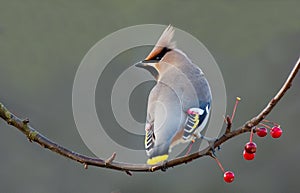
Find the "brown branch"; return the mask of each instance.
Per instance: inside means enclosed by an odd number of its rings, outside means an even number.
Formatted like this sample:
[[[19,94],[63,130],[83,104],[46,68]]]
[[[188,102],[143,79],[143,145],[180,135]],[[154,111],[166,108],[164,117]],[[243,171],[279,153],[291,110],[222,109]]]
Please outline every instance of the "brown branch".
[[[131,171],[138,172],[153,172],[159,170],[165,171],[167,168],[189,162],[193,160],[204,156],[211,155],[211,148],[206,148],[198,152],[188,155],[181,157],[176,158],[160,164],[154,166],[143,164],[137,164],[125,163],[114,161],[116,155],[114,152],[111,157],[105,160],[93,157],[89,157],[75,152],[64,147],[50,140],[41,134],[28,124],[29,120],[28,119],[22,120],[10,112],[4,105],[0,103],[0,117],[5,120],[8,124],[12,125],[26,135],[29,141],[35,142],[39,144],[43,147],[49,149],[54,152],[73,160],[82,163],[87,170],[88,165],[107,168],[115,170],[125,171],[127,175],[132,175]],[[284,95],[291,86],[294,79],[299,70],[300,66],[300,58],[299,58],[286,81],[278,92],[275,96],[261,112],[255,117],[248,121],[240,128],[236,130],[231,131],[231,118],[227,119],[227,126],[225,134],[218,139],[214,144],[214,148],[218,147],[226,141],[243,133],[251,131],[252,128],[260,123],[272,110],[278,102]]]

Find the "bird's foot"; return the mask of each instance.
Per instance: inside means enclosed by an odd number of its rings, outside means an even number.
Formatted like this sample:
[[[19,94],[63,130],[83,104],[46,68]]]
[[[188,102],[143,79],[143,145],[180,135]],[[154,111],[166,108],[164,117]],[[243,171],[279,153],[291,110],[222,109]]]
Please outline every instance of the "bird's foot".
[[[217,140],[217,138],[213,138],[207,137],[203,135],[199,134],[199,138],[204,140],[207,141],[209,146],[213,153],[214,155],[215,153],[215,143]],[[220,147],[218,145],[217,149],[218,147],[218,151]]]
[[[161,171],[166,172],[166,171],[168,168],[166,159],[165,161],[163,161],[161,169]]]

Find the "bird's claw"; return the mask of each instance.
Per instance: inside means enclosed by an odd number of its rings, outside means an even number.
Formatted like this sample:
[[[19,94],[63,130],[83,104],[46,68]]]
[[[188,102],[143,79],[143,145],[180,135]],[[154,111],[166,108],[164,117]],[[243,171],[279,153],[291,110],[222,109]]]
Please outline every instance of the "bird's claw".
[[[210,150],[211,148],[211,152],[215,158],[216,156],[216,148],[218,152],[219,150],[220,152],[221,148],[220,146],[218,146],[215,148],[214,149],[214,144],[212,145],[209,144]],[[217,139],[216,138],[216,140],[217,140]]]
[[[216,140],[217,142],[217,138],[212,138],[204,136],[200,134],[199,138],[203,139],[208,142],[208,144],[214,155],[215,151],[215,145],[214,147]],[[219,145],[218,148],[217,146],[218,150],[220,149]]]
[[[166,172],[167,168],[168,169],[167,165],[167,161],[165,161],[167,160],[163,161],[161,169],[161,171]]]

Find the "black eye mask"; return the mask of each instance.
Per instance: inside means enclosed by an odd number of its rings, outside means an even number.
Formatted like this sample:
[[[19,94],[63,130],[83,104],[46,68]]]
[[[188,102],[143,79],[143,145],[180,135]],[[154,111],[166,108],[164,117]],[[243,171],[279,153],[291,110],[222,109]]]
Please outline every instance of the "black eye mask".
[[[172,49],[165,47],[158,53],[158,54],[147,60],[144,60],[141,62],[146,63],[156,63],[160,61],[166,53],[172,50]]]

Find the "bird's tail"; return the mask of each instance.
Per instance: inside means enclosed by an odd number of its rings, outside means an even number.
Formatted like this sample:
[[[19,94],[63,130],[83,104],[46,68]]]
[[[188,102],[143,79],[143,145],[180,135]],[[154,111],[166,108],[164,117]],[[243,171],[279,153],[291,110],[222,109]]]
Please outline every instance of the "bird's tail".
[[[152,165],[154,165],[160,162],[164,161],[168,159],[168,154],[163,154],[165,155],[162,155],[150,158],[147,160],[147,164]]]

